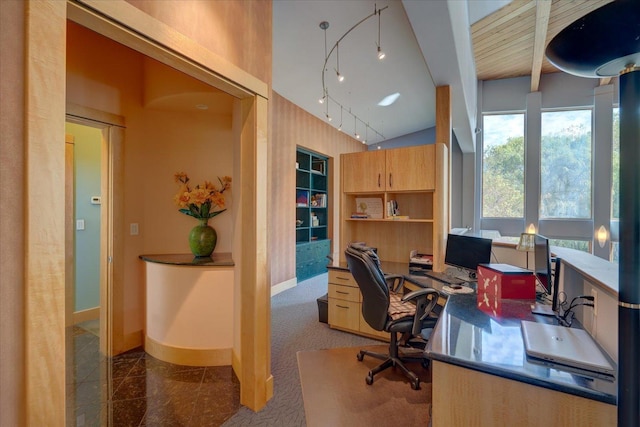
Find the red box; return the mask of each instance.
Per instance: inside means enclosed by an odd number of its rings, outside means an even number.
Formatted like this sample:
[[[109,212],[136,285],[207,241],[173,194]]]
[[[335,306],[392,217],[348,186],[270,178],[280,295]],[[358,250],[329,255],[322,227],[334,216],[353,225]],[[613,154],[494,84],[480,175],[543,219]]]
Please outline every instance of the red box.
[[[532,271],[506,264],[479,264],[477,271],[477,284],[478,302],[485,299],[481,294],[485,293],[500,299],[529,299],[534,300],[536,297],[535,277]]]
[[[479,309],[493,318],[525,319],[530,316],[533,302],[531,301],[519,299],[499,299],[496,295],[482,292],[478,293],[477,306]]]

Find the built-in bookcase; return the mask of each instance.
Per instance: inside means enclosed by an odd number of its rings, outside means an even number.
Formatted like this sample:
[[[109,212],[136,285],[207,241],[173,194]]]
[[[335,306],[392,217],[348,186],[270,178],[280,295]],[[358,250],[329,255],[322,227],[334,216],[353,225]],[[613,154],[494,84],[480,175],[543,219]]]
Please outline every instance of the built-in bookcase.
[[[303,280],[326,271],[327,258],[330,248],[328,230],[328,162],[326,157],[298,148],[296,155],[296,239],[297,251],[296,266],[298,280]]]

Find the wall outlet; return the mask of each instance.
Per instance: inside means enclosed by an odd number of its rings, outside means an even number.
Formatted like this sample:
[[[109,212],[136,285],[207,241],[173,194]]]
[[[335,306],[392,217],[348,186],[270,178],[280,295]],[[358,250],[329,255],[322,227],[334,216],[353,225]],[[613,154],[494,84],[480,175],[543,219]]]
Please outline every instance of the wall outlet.
[[[76,222],[76,230],[85,230],[85,220],[83,219],[77,219]]]
[[[139,228],[138,223],[131,223],[130,226],[130,235],[134,236],[139,234]]]

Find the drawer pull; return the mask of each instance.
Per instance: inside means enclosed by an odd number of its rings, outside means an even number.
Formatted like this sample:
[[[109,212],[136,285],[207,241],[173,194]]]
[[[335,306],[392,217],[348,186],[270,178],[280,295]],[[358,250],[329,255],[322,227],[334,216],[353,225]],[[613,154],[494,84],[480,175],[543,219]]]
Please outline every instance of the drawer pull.
[[[347,295],[349,294],[348,292],[340,291],[335,291],[336,293],[341,294]]]
[[[336,279],[345,280],[349,280],[349,278],[347,277],[336,276]]]
[[[348,306],[344,306],[336,304],[336,307],[347,309],[349,308]]]

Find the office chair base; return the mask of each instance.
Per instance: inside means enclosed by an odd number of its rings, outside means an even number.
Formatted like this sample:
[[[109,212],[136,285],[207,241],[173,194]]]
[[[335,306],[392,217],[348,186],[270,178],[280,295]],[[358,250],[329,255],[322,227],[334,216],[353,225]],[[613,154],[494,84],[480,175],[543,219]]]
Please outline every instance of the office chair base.
[[[365,380],[368,385],[372,385],[376,374],[385,370],[390,367],[398,367],[410,381],[411,388],[414,390],[420,390],[420,380],[415,373],[411,371],[404,365],[404,361],[416,361],[420,361],[425,370],[429,364],[428,359],[420,358],[406,358],[403,360],[397,357],[365,350],[361,350],[357,355],[358,361],[363,361],[365,355],[378,359],[383,360],[381,364],[369,371]]]

